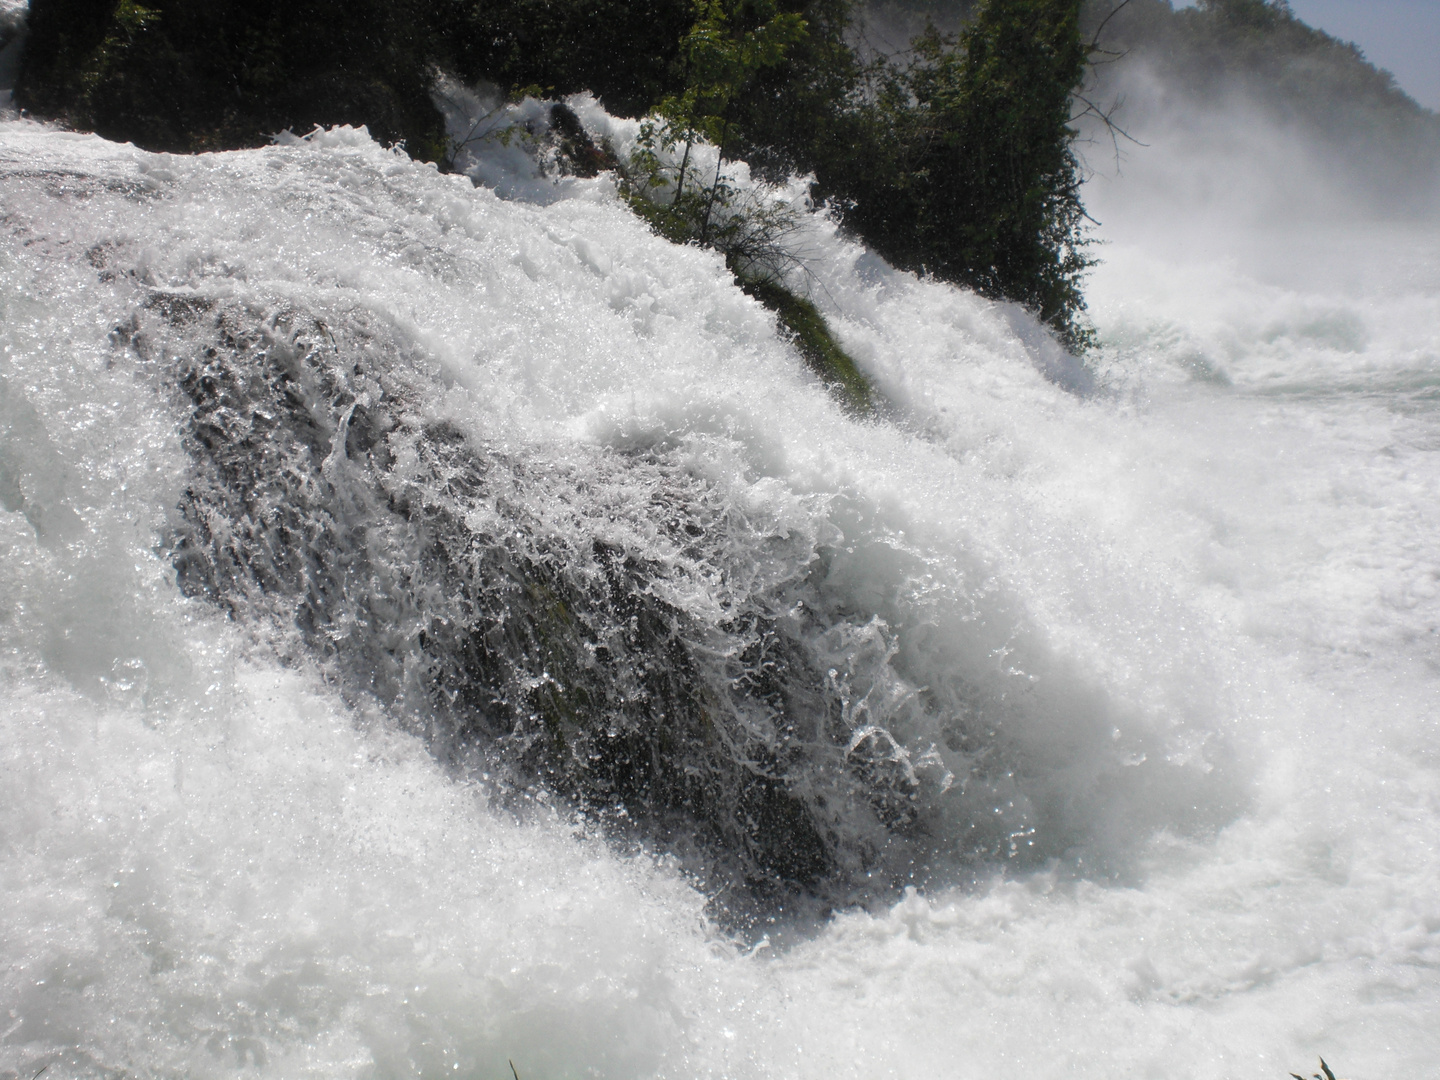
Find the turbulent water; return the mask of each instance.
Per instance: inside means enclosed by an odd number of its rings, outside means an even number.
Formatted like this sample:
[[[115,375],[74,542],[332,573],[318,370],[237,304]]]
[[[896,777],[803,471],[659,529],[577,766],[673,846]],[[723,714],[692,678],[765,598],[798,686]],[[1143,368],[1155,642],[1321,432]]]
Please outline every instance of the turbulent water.
[[[15,120],[0,126],[0,956],[0,1076],[504,1076],[539,1077],[1268,1077],[1327,1061],[1356,1076],[1425,1076],[1440,1046],[1440,232],[1433,223],[1255,221],[1143,170],[1091,184],[1108,243],[1089,290],[1103,348],[1081,368],[1019,311],[895,271],[811,214],[798,234],[806,288],[885,401],[878,418],[848,414],[712,253],[658,239],[617,198],[612,178],[546,175],[545,138],[492,138],[454,101],[470,177],[440,174],[345,128],[242,153],[175,159]],[[579,119],[622,149],[635,130],[580,98]],[[531,103],[513,115],[543,136],[548,113]]]

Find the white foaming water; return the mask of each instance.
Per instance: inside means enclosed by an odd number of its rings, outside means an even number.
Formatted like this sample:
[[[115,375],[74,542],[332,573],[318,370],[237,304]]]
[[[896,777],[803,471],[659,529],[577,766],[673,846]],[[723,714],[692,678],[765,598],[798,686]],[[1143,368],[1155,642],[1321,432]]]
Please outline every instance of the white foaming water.
[[[1261,264],[1232,249],[1194,258],[1152,222],[1115,236],[1090,292],[1106,348],[1094,386],[1016,311],[893,271],[816,219],[809,228],[812,295],[893,408],[885,422],[855,422],[840,410],[711,253],[666,245],[627,212],[604,177],[545,191],[494,154],[485,165],[517,202],[394,155],[345,129],[261,151],[176,159],[16,122],[0,128],[0,650],[0,944],[0,1075],[429,1076],[534,1077],[1280,1076],[1321,1054],[1355,1077],[1423,1075],[1440,1056],[1440,734],[1436,730],[1440,612],[1440,279],[1433,231],[1352,230],[1362,268],[1324,244]],[[399,341],[418,408],[545,474],[577,478],[567,502],[536,486],[532,511],[552,528],[640,550],[674,571],[655,586],[696,621],[714,620],[734,590],[823,550],[828,624],[812,634],[854,730],[885,724],[923,786],[930,886],[838,917],[778,949],[727,940],[670,860],[618,853],[560,807],[513,816],[438,764],[389,709],[326,685],[320,669],[276,661],[263,634],[181,594],[161,546],[194,472],[164,357],[139,358],[114,328],[142,325],[157,294],[233,305],[274,330],[283,311],[317,311],[338,331]],[[694,567],[647,523],[656,473],[627,467],[640,450],[673,463],[746,526],[745,545]],[[965,707],[987,711],[981,748],[941,736]],[[584,101],[575,104],[592,130],[623,140],[628,131]]]

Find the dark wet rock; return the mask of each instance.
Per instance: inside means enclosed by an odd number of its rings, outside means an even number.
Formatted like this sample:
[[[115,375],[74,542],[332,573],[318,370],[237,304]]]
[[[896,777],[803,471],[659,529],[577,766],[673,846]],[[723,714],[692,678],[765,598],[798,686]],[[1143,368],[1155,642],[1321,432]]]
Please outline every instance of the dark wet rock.
[[[556,158],[565,174],[590,178],[617,167],[618,162],[613,152],[607,147],[598,146],[584,129],[576,113],[565,103],[554,103],[550,110],[549,133],[555,144]]]
[[[740,921],[803,896],[849,895],[914,823],[914,781],[879,729],[856,739],[841,718],[840,699],[805,642],[813,617],[801,603],[824,564],[808,547],[791,551],[792,572],[777,584],[740,597],[723,618],[701,620],[668,598],[735,545],[764,546],[707,481],[661,450],[626,455],[597,449],[589,462],[556,464],[515,456],[452,423],[426,417],[404,372],[426,365],[357,311],[335,322],[289,308],[269,310],[155,290],[113,340],[170,372],[185,413],[184,440],[197,465],[166,543],[181,589],[270,632],[274,646],[296,663],[318,661],[350,695],[372,695],[422,734],[445,760],[495,776],[513,793],[540,785],[581,807],[615,838],[675,851]],[[600,536],[599,519],[619,512],[659,525],[669,560]],[[650,474],[651,505],[616,508],[587,501],[587,489],[636,472]]]

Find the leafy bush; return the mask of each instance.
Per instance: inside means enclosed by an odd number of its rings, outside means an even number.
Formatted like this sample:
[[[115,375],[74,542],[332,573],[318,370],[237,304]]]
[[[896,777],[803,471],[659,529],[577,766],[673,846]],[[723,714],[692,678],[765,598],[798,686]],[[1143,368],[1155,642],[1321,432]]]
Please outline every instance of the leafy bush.
[[[31,36],[17,86],[17,102],[31,111],[153,149],[179,151],[261,145],[277,130],[343,123],[364,124],[382,141],[404,140],[413,154],[438,160],[443,156],[443,123],[428,94],[437,68],[508,87],[529,86],[558,95],[589,88],[617,112],[641,113],[673,86],[680,40],[692,20],[688,0],[207,0],[32,0],[30,16]]]
[[[642,115],[681,82],[679,58],[682,40],[695,18],[690,0],[454,0],[459,17],[441,26],[446,68],[468,81],[486,80],[508,90],[532,88],[542,95],[559,96],[589,89],[615,114],[634,116]]]
[[[856,140],[844,155],[822,150],[815,156],[819,192],[839,204],[847,222],[892,263],[972,287],[983,295],[1020,301],[1054,329],[1063,342],[1077,351],[1088,345],[1080,280],[1088,265],[1079,166],[1072,149],[1071,94],[1086,70],[1088,49],[1079,34],[1079,0],[988,0],[958,37],[947,37],[932,29],[916,40],[909,59],[876,67],[867,74],[869,96],[855,111]]]
[[[144,0],[35,0],[31,9],[31,35],[17,88],[17,101],[26,108],[153,149],[180,151],[256,145],[283,128],[341,123],[366,124],[385,140],[404,139],[416,155],[433,156],[444,128],[428,96],[426,70],[434,52],[430,16],[436,5],[422,0]]]
[[[697,243],[720,251],[743,289],[775,313],[804,359],[851,410],[862,415],[874,410],[873,388],[836,341],[815,305],[784,286],[786,272],[800,268],[790,241],[800,226],[794,210],[741,191],[725,176],[726,150],[735,128],[734,107],[737,97],[758,71],[779,66],[791,47],[806,38],[807,23],[794,13],[782,12],[765,0],[745,12],[723,0],[696,0],[696,20],[681,46],[685,83],[673,94],[667,95],[642,124],[640,137],[625,172],[624,192],[634,209],[659,232],[676,243]],[[703,174],[697,151],[702,142],[715,150],[714,171]]]
[[[1080,0],[996,0],[938,3],[910,0],[897,22],[944,17],[961,28],[948,36],[930,27],[894,56],[855,46],[864,39],[853,8],[837,0],[817,0],[803,10],[811,32],[790,51],[785,64],[757,72],[734,113],[736,153],[772,179],[788,171],[814,172],[816,200],[828,201],[849,227],[894,264],[974,288],[987,296],[1016,300],[1032,310],[1072,349],[1082,350],[1089,341],[1080,286],[1087,258],[1079,166],[1072,152],[1071,95],[1087,71],[1088,48],[1079,31]]]
[[[553,96],[588,88],[618,114],[651,114],[649,139],[655,147],[691,147],[701,138],[720,151],[714,175],[695,177],[684,150],[672,175],[639,162],[646,186],[673,185],[649,214],[670,235],[736,251],[743,235],[719,236],[725,160],[744,156],[761,172],[814,171],[817,197],[830,200],[848,226],[894,263],[1028,305],[1074,349],[1086,344],[1079,281],[1086,266],[1077,170],[1070,151],[1069,98],[1087,63],[1076,24],[1080,0],[985,0],[957,38],[928,32],[900,59],[865,59],[853,41],[855,0],[101,0],[32,0],[30,43],[16,89],[24,108],[152,149],[182,151],[259,145],[277,130],[363,122],[382,141],[404,140],[412,155],[445,161],[444,125],[430,97],[437,70]]]
[[[696,20],[680,45],[684,80],[676,92],[665,96],[643,123],[639,145],[632,159],[632,176],[639,176],[644,190],[658,206],[655,218],[664,218],[664,232],[679,243],[693,239],[709,245],[717,206],[730,203],[734,194],[722,173],[733,125],[732,104],[756,72],[780,64],[790,46],[805,36],[807,24],[797,14],[778,12],[768,0],[761,0],[763,21],[749,30],[737,22],[735,8],[721,0],[695,0]],[[689,171],[693,149],[703,140],[716,148],[718,154],[714,174],[707,182]],[[679,164],[671,164],[671,152],[684,145]],[[671,189],[664,198],[656,198],[662,189]]]

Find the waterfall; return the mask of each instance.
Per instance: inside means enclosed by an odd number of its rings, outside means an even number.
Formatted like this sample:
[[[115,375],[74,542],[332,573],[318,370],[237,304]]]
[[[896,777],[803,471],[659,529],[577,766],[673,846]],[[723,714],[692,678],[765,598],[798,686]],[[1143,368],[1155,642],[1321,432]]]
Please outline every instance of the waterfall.
[[[1440,283],[1427,233],[1370,226],[1348,235],[1386,284],[1367,294],[1325,280],[1303,244],[1279,250],[1291,276],[1213,249],[1176,249],[1156,223],[1116,224],[1091,296],[1104,348],[1086,366],[1066,355],[1023,310],[889,268],[790,188],[750,188],[800,213],[797,279],[885,403],[874,418],[849,414],[715,253],[660,239],[618,197],[613,174],[561,176],[509,139],[479,146],[465,175],[446,175],[343,127],[249,151],[174,158],[14,119],[0,125],[0,827],[3,876],[0,1072],[16,1075],[406,1075],[529,1076],[1214,1075],[1303,1067],[1318,1033],[1378,1073],[1433,1061],[1438,949],[1434,647],[1440,613],[1435,400]],[[635,128],[583,97],[570,103],[589,135],[623,149]],[[545,134],[533,101],[510,118]]]

